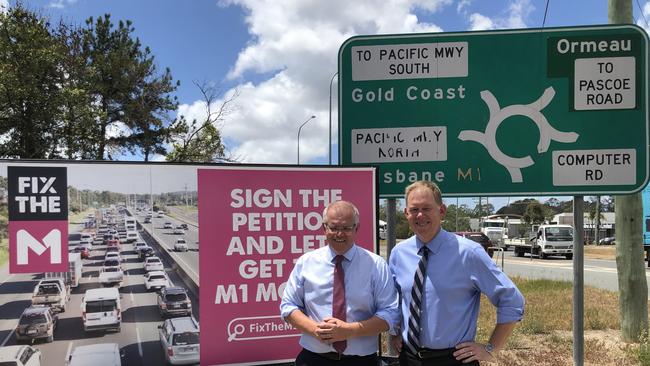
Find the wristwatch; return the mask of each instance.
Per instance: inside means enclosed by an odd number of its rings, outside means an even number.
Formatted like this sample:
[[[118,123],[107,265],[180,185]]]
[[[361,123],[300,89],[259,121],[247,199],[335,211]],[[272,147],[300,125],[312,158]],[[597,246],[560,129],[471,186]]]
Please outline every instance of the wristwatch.
[[[485,346],[485,351],[492,355],[492,354],[494,350],[494,345],[488,342]]]

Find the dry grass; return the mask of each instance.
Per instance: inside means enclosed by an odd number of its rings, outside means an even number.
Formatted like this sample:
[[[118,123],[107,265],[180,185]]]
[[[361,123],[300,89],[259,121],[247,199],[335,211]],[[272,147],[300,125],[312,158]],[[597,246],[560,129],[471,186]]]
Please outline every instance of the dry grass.
[[[502,366],[537,365],[542,366],[573,365],[572,303],[572,284],[568,282],[516,278],[512,278],[524,295],[526,302],[525,316],[517,326],[509,339],[505,349],[499,353],[496,362],[486,364]],[[650,345],[647,341],[641,344],[629,344],[620,340],[620,320],[618,311],[618,293],[587,287],[584,294],[585,313],[584,322],[584,364],[592,366],[609,365],[615,366],[640,365],[650,365]],[[488,340],[496,320],[496,310],[483,295],[479,317],[477,341],[484,343]]]
[[[584,247],[584,254],[585,258],[592,259],[605,259],[614,260],[616,255],[616,250],[614,245],[608,246],[600,246],[588,245]]]

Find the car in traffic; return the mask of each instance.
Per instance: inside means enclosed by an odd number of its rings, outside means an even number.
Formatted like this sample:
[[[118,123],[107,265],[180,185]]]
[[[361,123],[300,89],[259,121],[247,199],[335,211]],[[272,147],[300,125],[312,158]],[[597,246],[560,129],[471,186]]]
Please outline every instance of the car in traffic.
[[[145,271],[149,272],[152,271],[164,271],[164,267],[162,261],[156,256],[152,256],[145,258],[144,267]]]
[[[0,365],[15,366],[41,366],[41,360],[42,356],[41,351],[28,345],[14,345],[10,346],[6,346],[0,347]]]
[[[146,289],[149,291],[153,289],[158,290],[165,287],[170,286],[170,282],[167,276],[164,271],[149,271],[144,276]]]
[[[615,237],[604,237],[598,241],[598,245],[615,245]]]
[[[76,245],[78,246],[73,246],[70,251],[75,253],[79,253],[81,258],[84,259],[85,259],[89,258],[90,254],[90,250],[86,247],[81,245]]]
[[[479,232],[457,232],[454,234],[464,237],[480,244],[485,250],[492,259],[494,251],[493,246],[491,241],[485,233]]]
[[[144,218],[144,223],[151,223],[152,221],[151,217],[148,216]]]
[[[29,340],[44,339],[49,343],[54,340],[54,333],[56,329],[58,321],[58,316],[54,313],[50,307],[42,305],[32,305],[23,311],[15,331],[16,342]]]
[[[105,261],[110,260],[116,260],[120,262],[121,264],[122,259],[120,253],[118,252],[112,251],[110,252],[106,252],[105,257]]]
[[[121,304],[121,298],[118,289],[114,288],[97,288],[86,290],[82,300],[81,309],[84,328],[86,332],[90,331],[111,329],[121,332],[121,317],[122,313]]]
[[[173,227],[173,226],[171,222],[165,222],[164,225],[164,229],[172,229]]]
[[[183,238],[179,238],[181,239],[177,239],[174,245],[174,250],[179,252],[182,251],[184,252],[188,251],[189,248],[187,243],[185,239]]]
[[[67,358],[67,366],[85,366],[89,365],[96,366],[121,366],[121,361],[125,354],[121,351],[117,343],[97,343],[99,344],[94,344],[75,347]]]
[[[192,316],[192,302],[188,295],[187,291],[184,287],[169,286],[162,289],[158,295],[157,302],[161,317],[176,316]]]
[[[46,305],[52,308],[56,311],[65,312],[67,303],[70,298],[70,286],[64,282],[64,280],[60,278],[47,278],[42,280],[36,285],[32,294],[32,305]]]
[[[179,365],[194,364],[199,362],[200,348],[199,342],[200,334],[199,323],[192,317],[179,317],[167,319],[163,324],[158,326],[160,342],[165,354],[166,361],[172,365]]]
[[[175,229],[174,227],[173,234],[178,234],[183,235],[185,233],[185,229],[181,226],[179,225],[178,227],[177,225]]]
[[[181,223],[179,226],[184,229],[187,230],[188,228],[188,224],[186,223]]]
[[[139,260],[143,260],[146,259],[146,258],[154,255],[154,249],[147,245],[148,246],[140,248],[138,252],[138,256]]]

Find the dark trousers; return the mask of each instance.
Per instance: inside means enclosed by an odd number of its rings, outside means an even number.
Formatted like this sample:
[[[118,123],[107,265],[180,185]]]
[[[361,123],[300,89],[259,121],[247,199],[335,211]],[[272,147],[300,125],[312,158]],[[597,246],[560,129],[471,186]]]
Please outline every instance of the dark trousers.
[[[376,354],[373,354],[365,356],[343,356],[340,360],[330,359],[335,357],[335,353],[323,354],[315,353],[305,349],[303,349],[298,355],[295,362],[295,366],[377,366],[377,358]]]
[[[480,366],[480,362],[476,361],[464,364],[453,356],[454,348],[443,350],[439,350],[426,354],[427,358],[421,358],[405,350],[405,346],[399,356],[399,360],[400,366],[473,366]]]

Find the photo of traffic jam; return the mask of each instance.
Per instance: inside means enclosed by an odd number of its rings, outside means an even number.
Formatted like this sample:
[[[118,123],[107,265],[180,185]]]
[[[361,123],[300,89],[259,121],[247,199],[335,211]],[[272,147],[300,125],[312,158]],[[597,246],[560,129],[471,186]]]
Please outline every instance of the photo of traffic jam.
[[[196,166],[171,166],[165,169],[128,165],[107,165],[69,164],[68,169],[68,271],[25,274],[1,273],[0,280],[0,365],[95,365],[177,365],[198,364],[200,351],[199,338],[198,284],[199,262],[198,219],[196,183]],[[7,166],[0,167],[0,186],[5,207],[7,199]],[[132,191],[125,191],[125,185],[116,184],[112,190],[110,181],[132,180],[146,183],[138,187],[131,185]],[[156,187],[156,182],[176,185],[176,190]],[[88,171],[101,172],[96,180],[89,178]],[[6,217],[2,237],[7,240]]]

